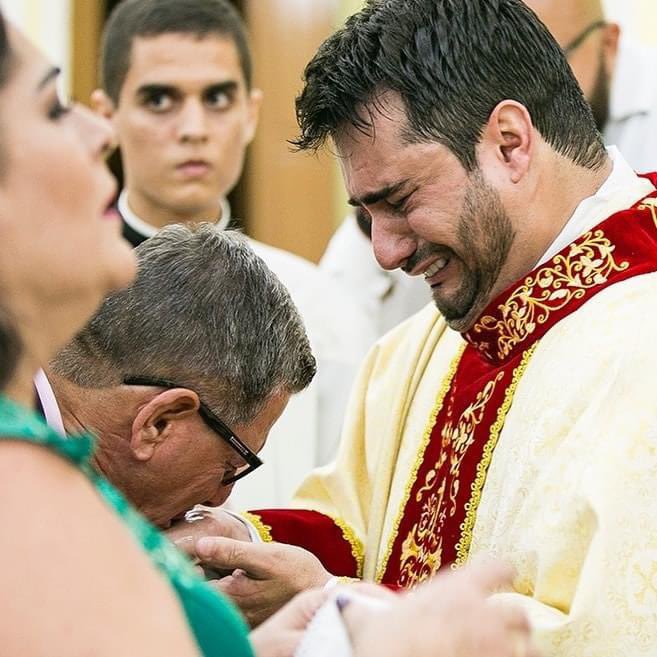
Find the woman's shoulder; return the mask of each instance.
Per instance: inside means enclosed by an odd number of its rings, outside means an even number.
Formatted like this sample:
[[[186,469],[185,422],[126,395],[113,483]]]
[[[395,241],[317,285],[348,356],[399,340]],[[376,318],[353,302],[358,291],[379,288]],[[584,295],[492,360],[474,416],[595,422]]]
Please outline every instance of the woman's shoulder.
[[[48,560],[61,573],[66,573],[84,589],[83,582],[93,581],[98,564],[104,564],[97,583],[113,586],[111,578],[104,583],[104,568],[109,575],[118,573],[119,564],[134,573],[130,586],[141,580],[139,598],[161,599],[164,593],[162,585],[178,598],[197,643],[206,657],[251,657],[247,627],[231,604],[219,596],[197,576],[190,562],[107,481],[91,467],[89,459],[93,446],[93,439],[64,437],[51,430],[36,414],[0,396],[0,497],[4,500],[0,512],[0,526],[20,528],[21,544],[25,541],[32,547],[41,541],[44,528],[49,528]],[[19,546],[3,539],[0,543],[0,563],[17,563]],[[160,575],[154,579],[148,569],[141,569],[148,562]],[[84,555],[71,562],[69,550]]]
[[[47,425],[45,420],[39,413],[16,402],[4,395],[0,395],[0,440],[24,441],[48,446],[76,460],[88,458],[93,450],[93,440],[90,435],[82,435],[71,439],[61,435]]]

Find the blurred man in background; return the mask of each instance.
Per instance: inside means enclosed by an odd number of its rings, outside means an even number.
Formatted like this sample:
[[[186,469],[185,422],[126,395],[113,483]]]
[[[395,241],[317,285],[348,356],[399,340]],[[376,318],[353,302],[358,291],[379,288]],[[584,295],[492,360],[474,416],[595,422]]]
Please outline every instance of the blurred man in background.
[[[619,25],[606,20],[601,0],[525,0],[550,30],[563,49],[579,83],[592,108],[598,129],[602,132],[607,144],[617,146],[632,167],[640,173],[657,170],[657,54],[657,49],[640,46],[622,37]]]
[[[117,204],[124,221],[124,235],[135,245],[171,222],[214,221],[221,230],[232,221],[226,197],[241,176],[246,149],[254,136],[263,94],[252,86],[251,55],[242,19],[227,0],[124,0],[111,15],[104,34],[101,60],[102,87],[92,95],[97,110],[113,121],[121,151],[125,185]],[[251,240],[252,247],[287,286],[304,320],[318,363],[318,377],[311,387],[291,403],[274,431],[276,435],[265,457],[270,465],[239,490],[245,505],[285,503],[307,470],[332,458],[338,441],[344,407],[355,371],[370,342],[358,307],[311,263],[291,254]]]

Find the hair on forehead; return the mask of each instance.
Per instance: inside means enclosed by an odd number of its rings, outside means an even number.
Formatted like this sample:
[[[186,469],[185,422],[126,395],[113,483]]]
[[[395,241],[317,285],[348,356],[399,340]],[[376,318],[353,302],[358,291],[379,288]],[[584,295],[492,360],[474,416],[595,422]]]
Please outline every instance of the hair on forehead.
[[[120,93],[129,70],[133,43],[137,37],[149,38],[167,34],[191,35],[200,38],[212,36],[226,37],[235,44],[246,86],[250,88],[252,80],[252,62],[245,25],[236,9],[226,0],[123,0],[113,11],[105,27],[101,46],[100,73],[102,87],[116,105],[119,101]]]
[[[553,149],[581,166],[596,168],[605,162],[605,150],[588,104],[558,44],[537,17],[521,0],[367,0],[363,9],[349,18],[344,26],[325,41],[304,71],[304,87],[297,101],[297,116],[301,132],[294,144],[301,149],[317,149],[344,128],[352,127],[371,135],[373,113],[381,110],[378,100],[391,91],[401,98],[406,115],[399,128],[407,142],[435,141],[449,148],[469,172],[477,166],[475,149],[494,108],[503,100],[512,99],[526,106],[535,127]]]

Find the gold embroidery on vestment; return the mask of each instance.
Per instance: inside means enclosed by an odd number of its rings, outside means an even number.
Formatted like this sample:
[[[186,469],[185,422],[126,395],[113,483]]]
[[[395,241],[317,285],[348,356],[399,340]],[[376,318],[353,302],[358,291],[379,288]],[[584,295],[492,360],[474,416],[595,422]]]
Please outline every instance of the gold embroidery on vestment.
[[[649,197],[644,200],[638,207],[639,210],[650,210],[652,218],[655,225],[657,228],[657,198]]]
[[[586,232],[579,243],[571,244],[568,254],[555,256],[549,265],[540,268],[537,273],[526,278],[523,284],[518,287],[499,308],[502,317],[484,316],[473,328],[473,332],[494,331],[497,335],[497,355],[501,359],[509,355],[514,348],[535,332],[537,326],[545,324],[553,312],[561,310],[573,300],[584,298],[586,291],[608,282],[611,273],[625,271],[629,266],[629,262],[617,263],[613,254],[615,247],[605,236],[602,230]]]
[[[387,566],[393,551],[400,525],[403,519],[405,510],[411,495],[412,490],[415,484],[419,470],[424,460],[425,452],[430,441],[431,435],[438,415],[442,409],[444,401],[450,388],[466,346],[463,344],[452,361],[447,374],[442,383],[433,409],[418,449],[418,453],[408,481],[406,485],[399,510],[393,526],[385,554],[377,570],[375,581],[381,582],[385,574]]]
[[[417,493],[415,500],[421,507],[420,519],[412,528],[404,541],[400,558],[401,563],[399,584],[407,588],[413,587],[435,573],[442,564],[442,531],[446,519],[455,515],[457,511],[457,499],[461,482],[460,476],[462,463],[469,449],[473,444],[476,430],[483,420],[486,408],[493,396],[497,385],[504,375],[501,371],[493,380],[488,382],[462,414],[457,423],[447,422],[441,432],[441,447],[439,459],[427,474],[422,486]],[[436,491],[435,487],[440,470],[446,463],[449,455],[449,478],[445,477]],[[449,481],[449,490],[445,490]]]
[[[475,521],[489,467],[492,461],[493,454],[506,419],[507,414],[512,404],[516,389],[521,379],[524,374],[538,344],[537,342],[525,352],[521,362],[514,371],[511,383],[506,391],[504,400],[497,412],[497,419],[491,427],[489,438],[484,448],[482,457],[477,466],[476,476],[472,486],[472,494],[465,507],[466,513],[464,521],[461,525],[461,537],[456,547],[456,559],[452,567],[456,568],[462,566],[467,559],[472,542]]]

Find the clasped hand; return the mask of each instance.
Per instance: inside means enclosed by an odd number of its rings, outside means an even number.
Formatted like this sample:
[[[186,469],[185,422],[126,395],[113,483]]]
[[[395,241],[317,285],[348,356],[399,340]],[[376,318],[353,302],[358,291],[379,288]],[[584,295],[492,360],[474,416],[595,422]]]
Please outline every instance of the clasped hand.
[[[180,523],[167,532],[170,539],[202,567],[210,585],[231,598],[241,609],[251,627],[256,627],[277,611],[297,594],[305,590],[325,585],[331,576],[313,554],[299,547],[278,543],[252,543],[247,528],[240,520],[221,510],[213,510],[212,515],[192,523]]]

